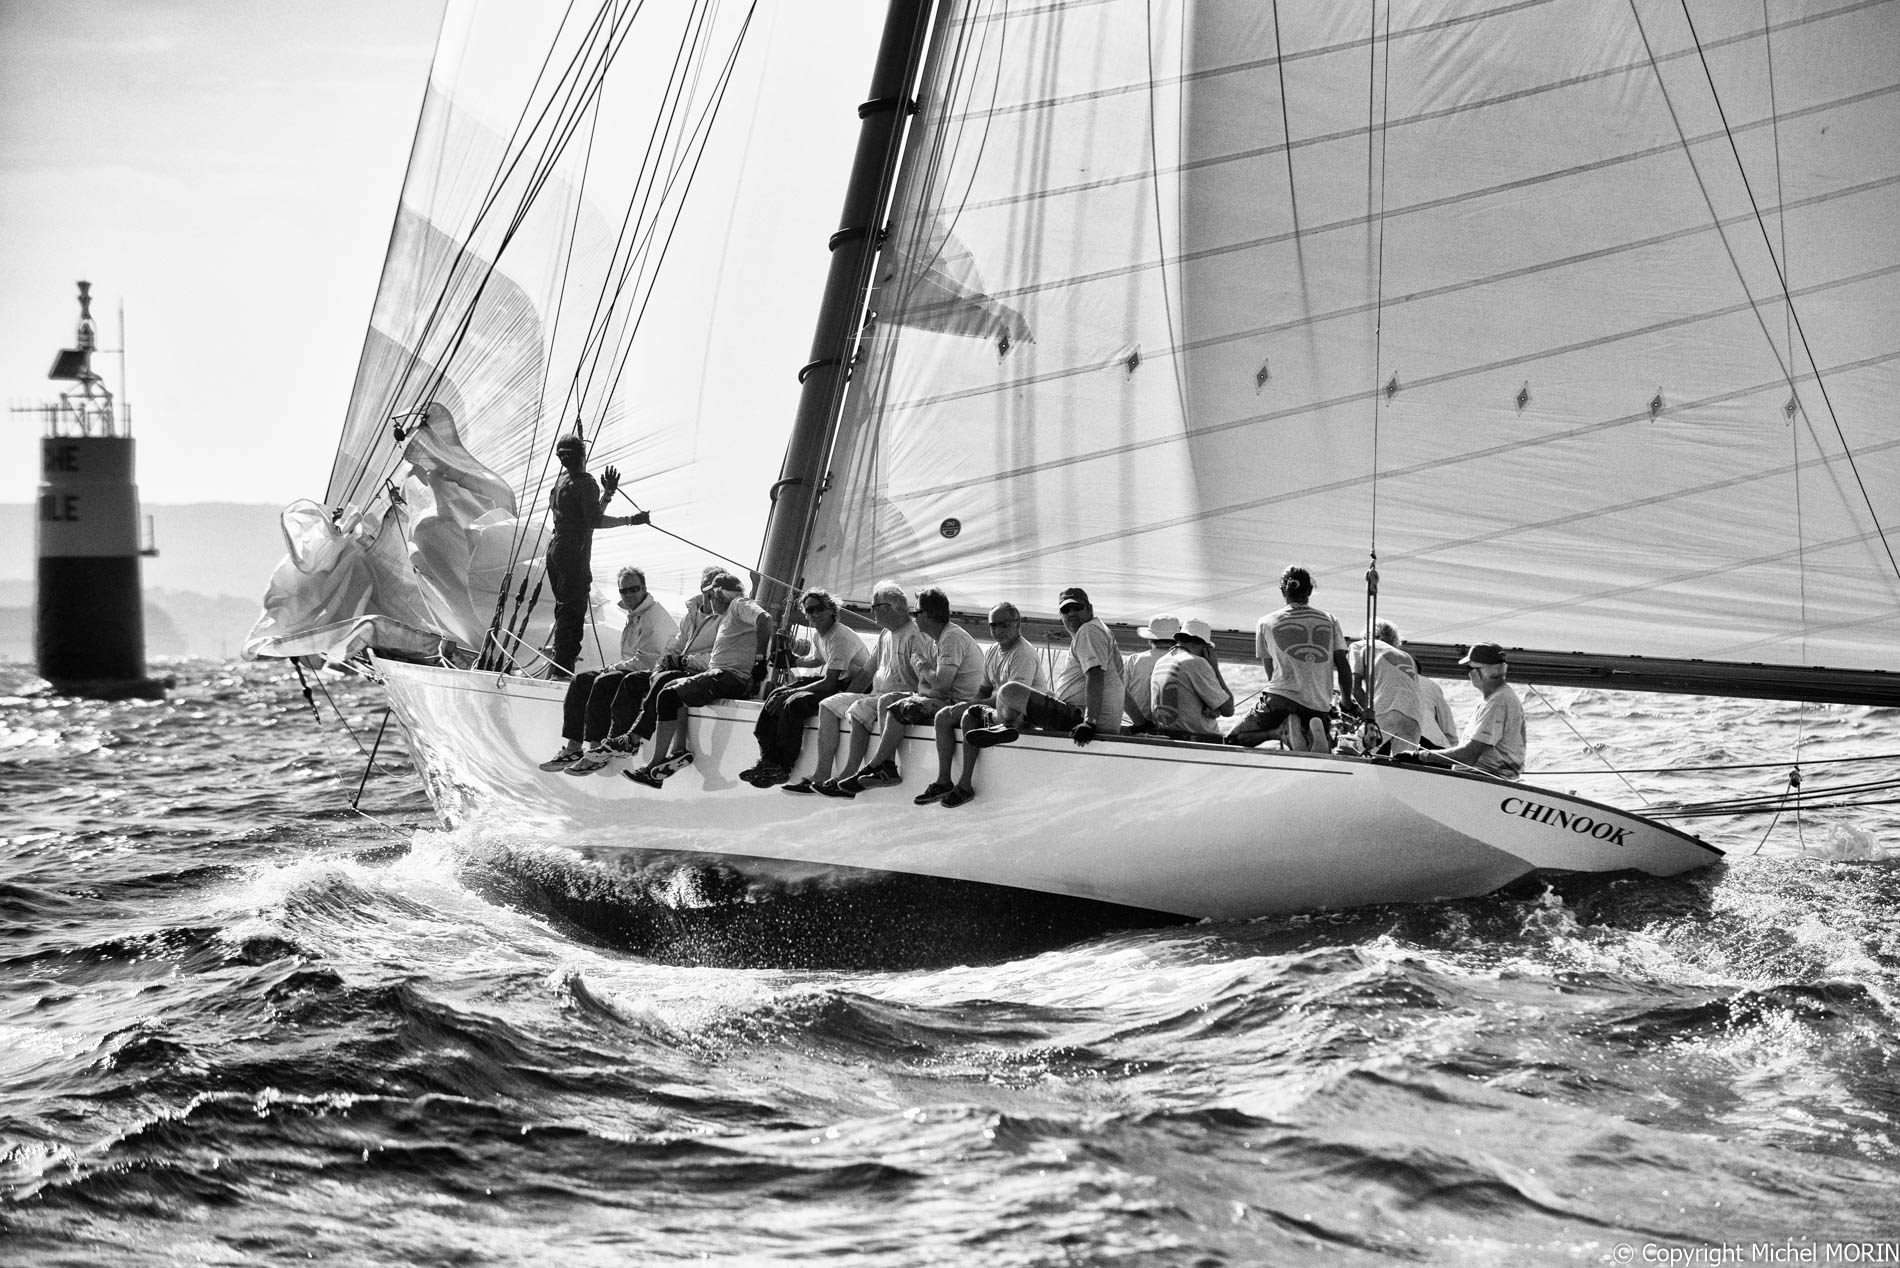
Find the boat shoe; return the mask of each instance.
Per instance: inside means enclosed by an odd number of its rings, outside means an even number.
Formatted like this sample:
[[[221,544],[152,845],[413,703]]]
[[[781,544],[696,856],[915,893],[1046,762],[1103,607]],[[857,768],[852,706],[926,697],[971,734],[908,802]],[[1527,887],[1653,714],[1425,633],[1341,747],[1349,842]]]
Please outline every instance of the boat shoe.
[[[781,792],[796,794],[811,794],[817,791],[817,785],[808,777],[782,785]]]
[[[970,731],[967,736],[968,742],[979,749],[1014,742],[1019,738],[1019,732],[1016,727],[1005,725],[996,725]]]
[[[824,796],[845,799],[852,799],[857,795],[856,790],[848,786],[848,781],[834,780],[813,783],[812,790]]]
[[[538,769],[549,772],[561,772],[585,756],[582,749],[564,749],[549,760],[538,764]]]
[[[975,799],[977,793],[972,789],[953,788],[939,803],[945,807],[953,808],[966,804]]]
[[[578,759],[568,764],[565,769],[566,774],[578,776],[587,775],[600,770],[608,765],[616,755],[601,748],[597,747],[589,750]]]
[[[886,761],[859,773],[851,780],[857,791],[898,785],[902,783],[902,776],[893,763]]]
[[[954,791],[954,784],[939,782],[932,782],[913,800],[916,805],[926,805],[943,800]]]

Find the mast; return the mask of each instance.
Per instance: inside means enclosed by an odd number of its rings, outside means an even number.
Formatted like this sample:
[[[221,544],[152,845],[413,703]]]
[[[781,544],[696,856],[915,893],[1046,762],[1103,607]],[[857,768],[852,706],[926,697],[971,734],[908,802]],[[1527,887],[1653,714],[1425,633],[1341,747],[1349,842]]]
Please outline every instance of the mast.
[[[801,393],[779,478],[771,488],[772,505],[762,546],[758,598],[771,611],[790,601],[790,586],[800,583],[807,538],[848,377],[847,361],[882,236],[880,221],[894,185],[905,122],[915,105],[908,93],[916,80],[926,42],[931,0],[890,0],[867,100],[857,109],[862,124],[838,230],[829,237],[831,260],[808,362],[799,372]]]

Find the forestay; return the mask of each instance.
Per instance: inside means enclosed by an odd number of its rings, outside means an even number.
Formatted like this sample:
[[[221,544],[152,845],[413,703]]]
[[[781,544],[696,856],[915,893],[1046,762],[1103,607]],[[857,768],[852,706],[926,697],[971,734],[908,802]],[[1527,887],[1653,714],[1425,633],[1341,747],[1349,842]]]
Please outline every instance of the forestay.
[[[1008,599],[1047,612],[1060,586],[1081,583],[1112,618],[1190,610],[1240,630],[1275,605],[1281,565],[1305,562],[1322,582],[1317,600],[1356,621],[1369,547],[1377,546],[1382,609],[1410,638],[1885,670],[1900,639],[1900,586],[1889,542],[1900,507],[1900,4],[1555,0],[1368,5],[965,0],[942,13],[853,393],[840,434],[808,579],[859,596],[883,573],[944,586],[960,607]]]

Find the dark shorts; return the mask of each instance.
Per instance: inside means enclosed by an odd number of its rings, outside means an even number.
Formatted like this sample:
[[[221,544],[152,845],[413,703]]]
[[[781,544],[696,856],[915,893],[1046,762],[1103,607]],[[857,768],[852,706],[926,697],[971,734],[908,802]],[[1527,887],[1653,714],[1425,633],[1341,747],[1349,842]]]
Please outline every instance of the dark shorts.
[[[1268,738],[1277,736],[1280,726],[1290,719],[1295,719],[1303,732],[1312,720],[1320,720],[1329,744],[1333,738],[1331,713],[1315,710],[1289,698],[1273,694],[1263,694],[1256,702],[1248,716],[1229,735],[1228,742],[1255,747]]]
[[[1028,694],[1025,709],[1025,719],[1030,726],[1039,730],[1054,731],[1071,731],[1085,720],[1085,714],[1082,709],[1041,692],[1031,690]]]

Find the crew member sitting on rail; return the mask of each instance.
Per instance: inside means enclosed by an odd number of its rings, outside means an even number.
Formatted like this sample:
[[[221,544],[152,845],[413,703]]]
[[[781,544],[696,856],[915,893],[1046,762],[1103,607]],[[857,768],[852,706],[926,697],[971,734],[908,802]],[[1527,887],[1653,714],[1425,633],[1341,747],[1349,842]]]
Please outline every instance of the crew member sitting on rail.
[[[1099,735],[1120,732],[1125,695],[1121,655],[1107,626],[1095,617],[1088,594],[1078,586],[1062,590],[1058,598],[1058,612],[1071,637],[1070,651],[1058,673],[1054,696],[1017,682],[1005,683],[996,694],[999,724],[969,732],[968,741],[980,748],[1016,741],[1019,725],[1047,731],[1067,731],[1078,746],[1090,743]]]
[[[869,685],[872,671],[871,654],[861,637],[840,620],[837,600],[824,589],[813,589],[804,594],[800,607],[814,630],[810,652],[794,662],[801,667],[822,667],[822,674],[801,676],[773,691],[766,699],[755,728],[761,756],[758,765],[741,773],[740,778],[762,789],[785,783],[799,756],[806,721],[818,712],[821,700],[841,692],[861,689]]]
[[[1220,743],[1222,738],[1216,718],[1233,716],[1235,699],[1220,670],[1217,652],[1211,643],[1211,628],[1206,621],[1189,617],[1175,637],[1173,649],[1161,657],[1154,666],[1152,684],[1153,721],[1156,732],[1177,739]]]
[[[918,593],[916,624],[935,644],[931,653],[914,652],[912,667],[918,678],[915,692],[891,693],[880,698],[878,708],[884,726],[877,747],[863,767],[838,782],[852,793],[899,784],[903,779],[894,759],[907,724],[930,725],[946,705],[974,700],[982,683],[985,664],[983,649],[969,633],[951,620],[947,595],[934,586]],[[854,716],[852,750],[858,752],[860,723]]]
[[[1150,643],[1148,648],[1125,658],[1123,667],[1125,695],[1124,706],[1127,734],[1144,734],[1153,732],[1151,680],[1156,661],[1175,647],[1174,639],[1182,624],[1173,614],[1155,614],[1146,626],[1138,627],[1136,634]]]
[[[653,671],[679,624],[647,590],[644,571],[627,565],[618,572],[619,605],[627,612],[621,638],[621,659],[603,669],[579,673],[569,684],[564,702],[563,749],[540,769],[580,774],[602,768],[612,757],[601,745],[611,732],[612,706],[624,678]]]
[[[963,805],[974,799],[973,772],[981,747],[967,742],[970,733],[997,724],[998,718],[993,702],[1001,686],[1017,682],[1046,695],[1050,684],[1042,656],[1022,637],[1020,613],[1013,603],[1003,602],[990,609],[988,625],[995,644],[985,656],[982,681],[973,702],[950,704],[939,710],[934,719],[938,766],[937,778],[912,800],[917,806],[939,802],[948,808]],[[960,728],[965,738],[959,776],[953,784],[951,771]]]
[[[1483,697],[1460,744],[1440,752],[1425,751],[1402,756],[1419,764],[1438,766],[1464,765],[1505,780],[1518,780],[1527,757],[1525,717],[1521,702],[1507,681],[1508,667],[1505,650],[1494,641],[1473,644],[1459,663],[1466,666],[1470,680]]]
[[[672,680],[659,689],[655,709],[657,724],[653,760],[641,769],[623,772],[631,781],[658,789],[665,779],[694,761],[688,742],[686,710],[724,699],[746,698],[765,677],[767,656],[774,627],[773,619],[753,600],[743,597],[744,583],[727,572],[716,577],[707,593],[720,620],[706,672]]]
[[[848,716],[861,717],[867,727],[875,722],[878,696],[890,692],[908,693],[916,687],[914,656],[931,652],[933,646],[911,615],[908,593],[896,581],[885,579],[877,582],[873,590],[872,618],[881,631],[874,654],[875,668],[869,693],[840,692],[822,700],[816,718],[818,740],[812,776],[782,786],[784,792],[802,794],[816,793],[848,799],[856,794],[841,788],[830,776]],[[862,759],[863,746],[848,758],[847,770]]]

